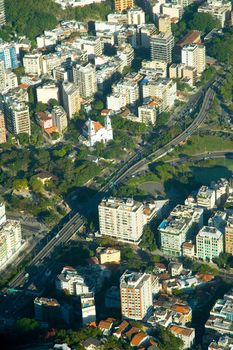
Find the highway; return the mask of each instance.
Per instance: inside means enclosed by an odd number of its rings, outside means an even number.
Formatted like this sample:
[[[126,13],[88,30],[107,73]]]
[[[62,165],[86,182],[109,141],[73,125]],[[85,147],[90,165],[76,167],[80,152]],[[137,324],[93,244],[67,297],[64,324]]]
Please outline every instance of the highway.
[[[120,183],[146,165],[159,159],[164,156],[176,147],[180,142],[184,141],[195,132],[202,123],[206,116],[215,94],[213,87],[216,87],[220,82],[222,78],[217,76],[214,83],[207,89],[205,95],[204,92],[197,95],[197,98],[204,97],[202,105],[197,116],[190,126],[186,128],[183,132],[164,146],[144,158],[143,159],[143,154],[140,150],[125,163],[122,165],[121,169],[110,178],[107,184],[102,187],[95,198],[93,197],[86,207],[91,209],[95,208],[98,201],[110,191],[113,186]],[[46,269],[51,267],[53,263],[52,259],[47,259],[50,261],[46,261],[46,258],[51,258],[52,253],[56,247],[61,247],[64,243],[68,242],[75,233],[80,230],[84,223],[83,219],[79,213],[75,213],[62,228],[59,232],[52,237],[43,245],[27,267],[25,271],[20,272],[9,284],[9,288],[18,288],[25,292],[27,291],[29,285],[36,284],[41,276],[45,273]],[[6,296],[0,305],[0,316],[5,317],[8,315],[15,316],[20,308],[21,298],[20,296],[15,296],[13,307]],[[25,272],[29,273],[29,277],[25,277]]]

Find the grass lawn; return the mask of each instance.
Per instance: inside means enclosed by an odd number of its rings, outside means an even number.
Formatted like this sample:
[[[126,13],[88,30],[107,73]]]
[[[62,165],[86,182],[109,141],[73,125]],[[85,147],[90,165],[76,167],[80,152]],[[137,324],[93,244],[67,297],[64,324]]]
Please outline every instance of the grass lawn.
[[[214,135],[210,135],[200,136],[196,135],[191,137],[189,141],[185,145],[181,146],[179,146],[165,158],[163,158],[163,161],[181,157],[179,156],[182,155],[192,155],[199,154],[210,151],[216,151],[233,150],[233,141],[231,140],[224,139],[220,137]]]

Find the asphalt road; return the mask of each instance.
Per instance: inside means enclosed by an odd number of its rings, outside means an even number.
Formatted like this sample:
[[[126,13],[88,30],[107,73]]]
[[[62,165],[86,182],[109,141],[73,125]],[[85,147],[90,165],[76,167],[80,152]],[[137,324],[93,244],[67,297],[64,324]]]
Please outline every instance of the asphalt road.
[[[188,157],[184,157],[166,161],[166,163],[170,163],[172,165],[177,165],[184,164],[188,162],[195,162],[204,160],[215,159],[224,158],[233,159],[233,149],[231,150],[222,151],[206,152]]]
[[[25,270],[20,273],[9,283],[9,287],[14,288],[20,288],[24,294],[15,295],[14,302],[11,301],[12,296],[5,296],[0,305],[0,315],[3,319],[9,315],[12,317],[16,317],[20,309],[26,301],[26,297],[23,304],[22,301],[22,295],[27,293],[28,287],[33,284],[35,285],[39,285],[47,269],[53,267],[53,261],[51,257],[52,252],[57,248],[61,247],[64,243],[68,242],[71,238],[83,225],[84,221],[80,214],[76,212],[69,220],[58,233],[51,237],[49,241],[45,243],[27,267],[27,271],[30,276],[25,276]],[[202,90],[201,95],[197,95],[197,99],[203,97],[203,102],[199,113],[191,125],[185,130],[166,145],[152,153],[145,158],[141,159],[143,155],[140,151],[126,162],[122,167],[108,182],[99,192],[98,196],[92,200],[91,207],[96,205],[98,200],[111,190],[112,186],[121,182],[129,176],[135,173],[145,165],[157,160],[164,156],[181,142],[185,140],[195,132],[202,123],[206,116],[215,94],[213,87],[217,87],[222,78],[218,76],[212,86],[207,89],[205,94]],[[185,109],[185,113],[189,113],[189,109]],[[90,202],[86,208],[90,207]]]

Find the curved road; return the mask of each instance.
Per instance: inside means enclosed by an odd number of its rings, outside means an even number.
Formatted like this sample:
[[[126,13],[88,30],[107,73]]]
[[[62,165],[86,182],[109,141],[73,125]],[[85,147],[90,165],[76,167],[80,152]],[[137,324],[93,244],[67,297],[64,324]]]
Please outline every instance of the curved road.
[[[179,158],[166,161],[166,163],[170,163],[172,165],[177,165],[184,164],[188,162],[193,161],[193,162],[198,161],[214,159],[225,158],[229,159],[233,159],[233,149],[229,150],[221,151],[215,151],[202,153],[198,154],[188,157]]]

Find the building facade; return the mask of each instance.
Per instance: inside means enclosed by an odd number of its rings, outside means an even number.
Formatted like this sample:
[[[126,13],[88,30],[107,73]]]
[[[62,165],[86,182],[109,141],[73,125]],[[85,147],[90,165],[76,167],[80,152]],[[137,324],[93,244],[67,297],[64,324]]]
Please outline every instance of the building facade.
[[[130,243],[139,244],[143,231],[144,222],[143,215],[143,204],[139,202],[129,199],[124,200],[111,197],[110,198],[102,200],[98,207],[99,215],[99,219],[100,231],[101,235],[111,237],[118,240]]]
[[[133,272],[129,271],[125,271],[120,280],[120,287],[121,309],[122,317],[124,318],[138,320],[142,320],[149,315],[151,309],[153,304],[152,297],[152,279],[150,274]]]

